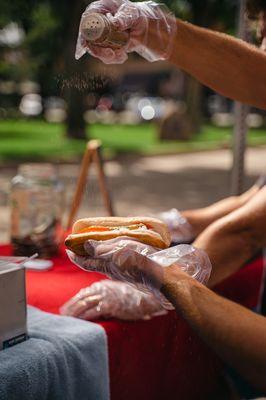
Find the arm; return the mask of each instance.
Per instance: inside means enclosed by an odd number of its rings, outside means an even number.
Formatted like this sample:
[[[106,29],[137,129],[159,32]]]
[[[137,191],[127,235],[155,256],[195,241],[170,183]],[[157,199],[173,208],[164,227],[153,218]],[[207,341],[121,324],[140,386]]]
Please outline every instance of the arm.
[[[230,36],[196,26],[176,19],[173,14],[153,1],[138,2],[110,0],[102,0],[91,3],[85,11],[84,16],[91,12],[107,13],[109,11],[114,17],[107,15],[117,31],[129,31],[129,39],[126,45],[118,49],[111,47],[105,48],[82,41],[82,35],[78,41],[78,47],[82,54],[87,51],[107,64],[124,62],[127,58],[127,53],[134,51],[149,61],[168,60],[194,77],[202,83],[227,97],[261,108],[266,110],[266,54],[252,46]]]
[[[227,363],[235,369],[252,384],[261,390],[266,390],[266,321],[264,317],[257,315],[243,307],[221,297],[180,271],[176,266],[165,268],[165,274],[162,288],[162,292],[175,307],[176,311],[181,314],[184,318],[204,341]]]
[[[177,31],[172,52],[169,59],[171,63],[182,69],[194,77],[202,83],[216,91],[222,95],[241,102],[246,103],[259,108],[266,109],[266,54],[253,46],[231,36],[195,26],[177,19]],[[158,33],[153,29],[151,24],[150,35],[151,35],[150,42],[151,47],[155,47],[158,40]]]

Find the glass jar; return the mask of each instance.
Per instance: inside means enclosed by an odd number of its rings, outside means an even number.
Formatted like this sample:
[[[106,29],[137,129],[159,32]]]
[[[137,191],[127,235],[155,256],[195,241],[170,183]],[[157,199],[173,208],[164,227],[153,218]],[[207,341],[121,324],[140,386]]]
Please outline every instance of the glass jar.
[[[56,255],[62,238],[62,219],[64,204],[64,195],[63,184],[59,179],[56,170],[54,166],[50,164],[39,164],[22,164],[18,169],[18,174],[12,179],[11,186],[11,241],[14,255],[23,256],[30,256],[37,252],[40,257],[50,257]]]

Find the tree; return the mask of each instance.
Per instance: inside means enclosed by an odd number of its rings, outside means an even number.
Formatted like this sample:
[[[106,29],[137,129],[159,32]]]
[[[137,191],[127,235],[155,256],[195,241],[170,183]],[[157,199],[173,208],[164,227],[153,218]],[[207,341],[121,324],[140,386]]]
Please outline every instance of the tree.
[[[76,62],[74,58],[75,48],[80,17],[86,6],[83,0],[77,0],[70,2],[63,0],[27,0],[27,2],[19,0],[10,1],[4,0],[1,9],[0,26],[2,27],[11,20],[20,24],[26,32],[26,38],[23,45],[23,51],[27,54],[28,72],[28,77],[36,80],[40,83],[43,96],[61,94],[65,98],[67,105],[67,110],[66,133],[69,137],[81,139],[85,139],[84,103],[85,91],[80,89],[75,83],[73,77],[77,77],[84,71],[86,62],[87,61],[83,60]],[[18,64],[18,71],[20,67]]]
[[[83,0],[76,0],[73,2],[69,3],[65,1],[61,1],[60,13],[58,6],[56,9],[58,17],[62,14],[65,16],[63,21],[65,36],[64,34],[65,42],[63,45],[63,63],[65,72],[67,77],[73,75],[79,76],[85,70],[85,62],[84,58],[77,62],[74,58],[77,36],[81,15],[84,10],[84,4]],[[66,129],[67,136],[78,139],[86,139],[86,134],[85,130],[86,126],[84,118],[85,106],[84,92],[77,84],[75,85],[69,85],[66,89],[64,94],[68,106],[67,119],[67,131]]]

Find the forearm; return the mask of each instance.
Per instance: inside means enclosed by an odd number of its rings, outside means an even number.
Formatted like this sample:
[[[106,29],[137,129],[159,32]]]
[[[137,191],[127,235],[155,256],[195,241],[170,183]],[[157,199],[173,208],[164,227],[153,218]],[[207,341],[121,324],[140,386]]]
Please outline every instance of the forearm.
[[[222,95],[266,110],[266,81],[265,77],[266,69],[266,54],[252,46],[242,41],[227,35],[199,27],[177,19],[177,31],[171,55],[169,61],[193,76],[202,83],[216,91]],[[152,42],[154,37],[154,47],[159,38],[155,34],[155,30],[151,28],[150,33]]]
[[[266,322],[264,318],[240,306],[217,295],[213,292],[186,275],[180,273],[177,267],[170,267],[165,269],[165,275],[162,290],[163,294],[172,302],[176,309],[199,335],[223,360],[234,368],[253,385],[262,390],[266,390],[266,383],[265,379],[266,371]]]

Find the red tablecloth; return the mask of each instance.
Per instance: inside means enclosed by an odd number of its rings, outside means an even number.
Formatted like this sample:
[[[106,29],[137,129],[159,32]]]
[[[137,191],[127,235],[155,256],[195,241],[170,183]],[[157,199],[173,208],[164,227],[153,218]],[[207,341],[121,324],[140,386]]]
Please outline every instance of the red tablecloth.
[[[111,391],[112,400],[157,400],[180,399],[184,400],[215,398],[211,393],[217,389],[221,367],[220,362],[192,331],[182,319],[172,312],[165,316],[155,318],[150,321],[143,321],[132,323],[127,323],[114,320],[110,321],[99,321],[106,331],[108,338],[108,343]],[[27,293],[28,303],[48,312],[57,313],[60,306],[81,288],[88,286],[94,282],[104,278],[101,274],[84,272],[70,263],[63,251],[59,257],[53,258],[54,266],[52,270],[45,272],[27,272]],[[258,258],[230,278],[225,281],[217,288],[217,292],[250,308],[255,307],[258,302],[263,272],[262,257]],[[0,246],[0,255],[10,255],[10,246]]]

